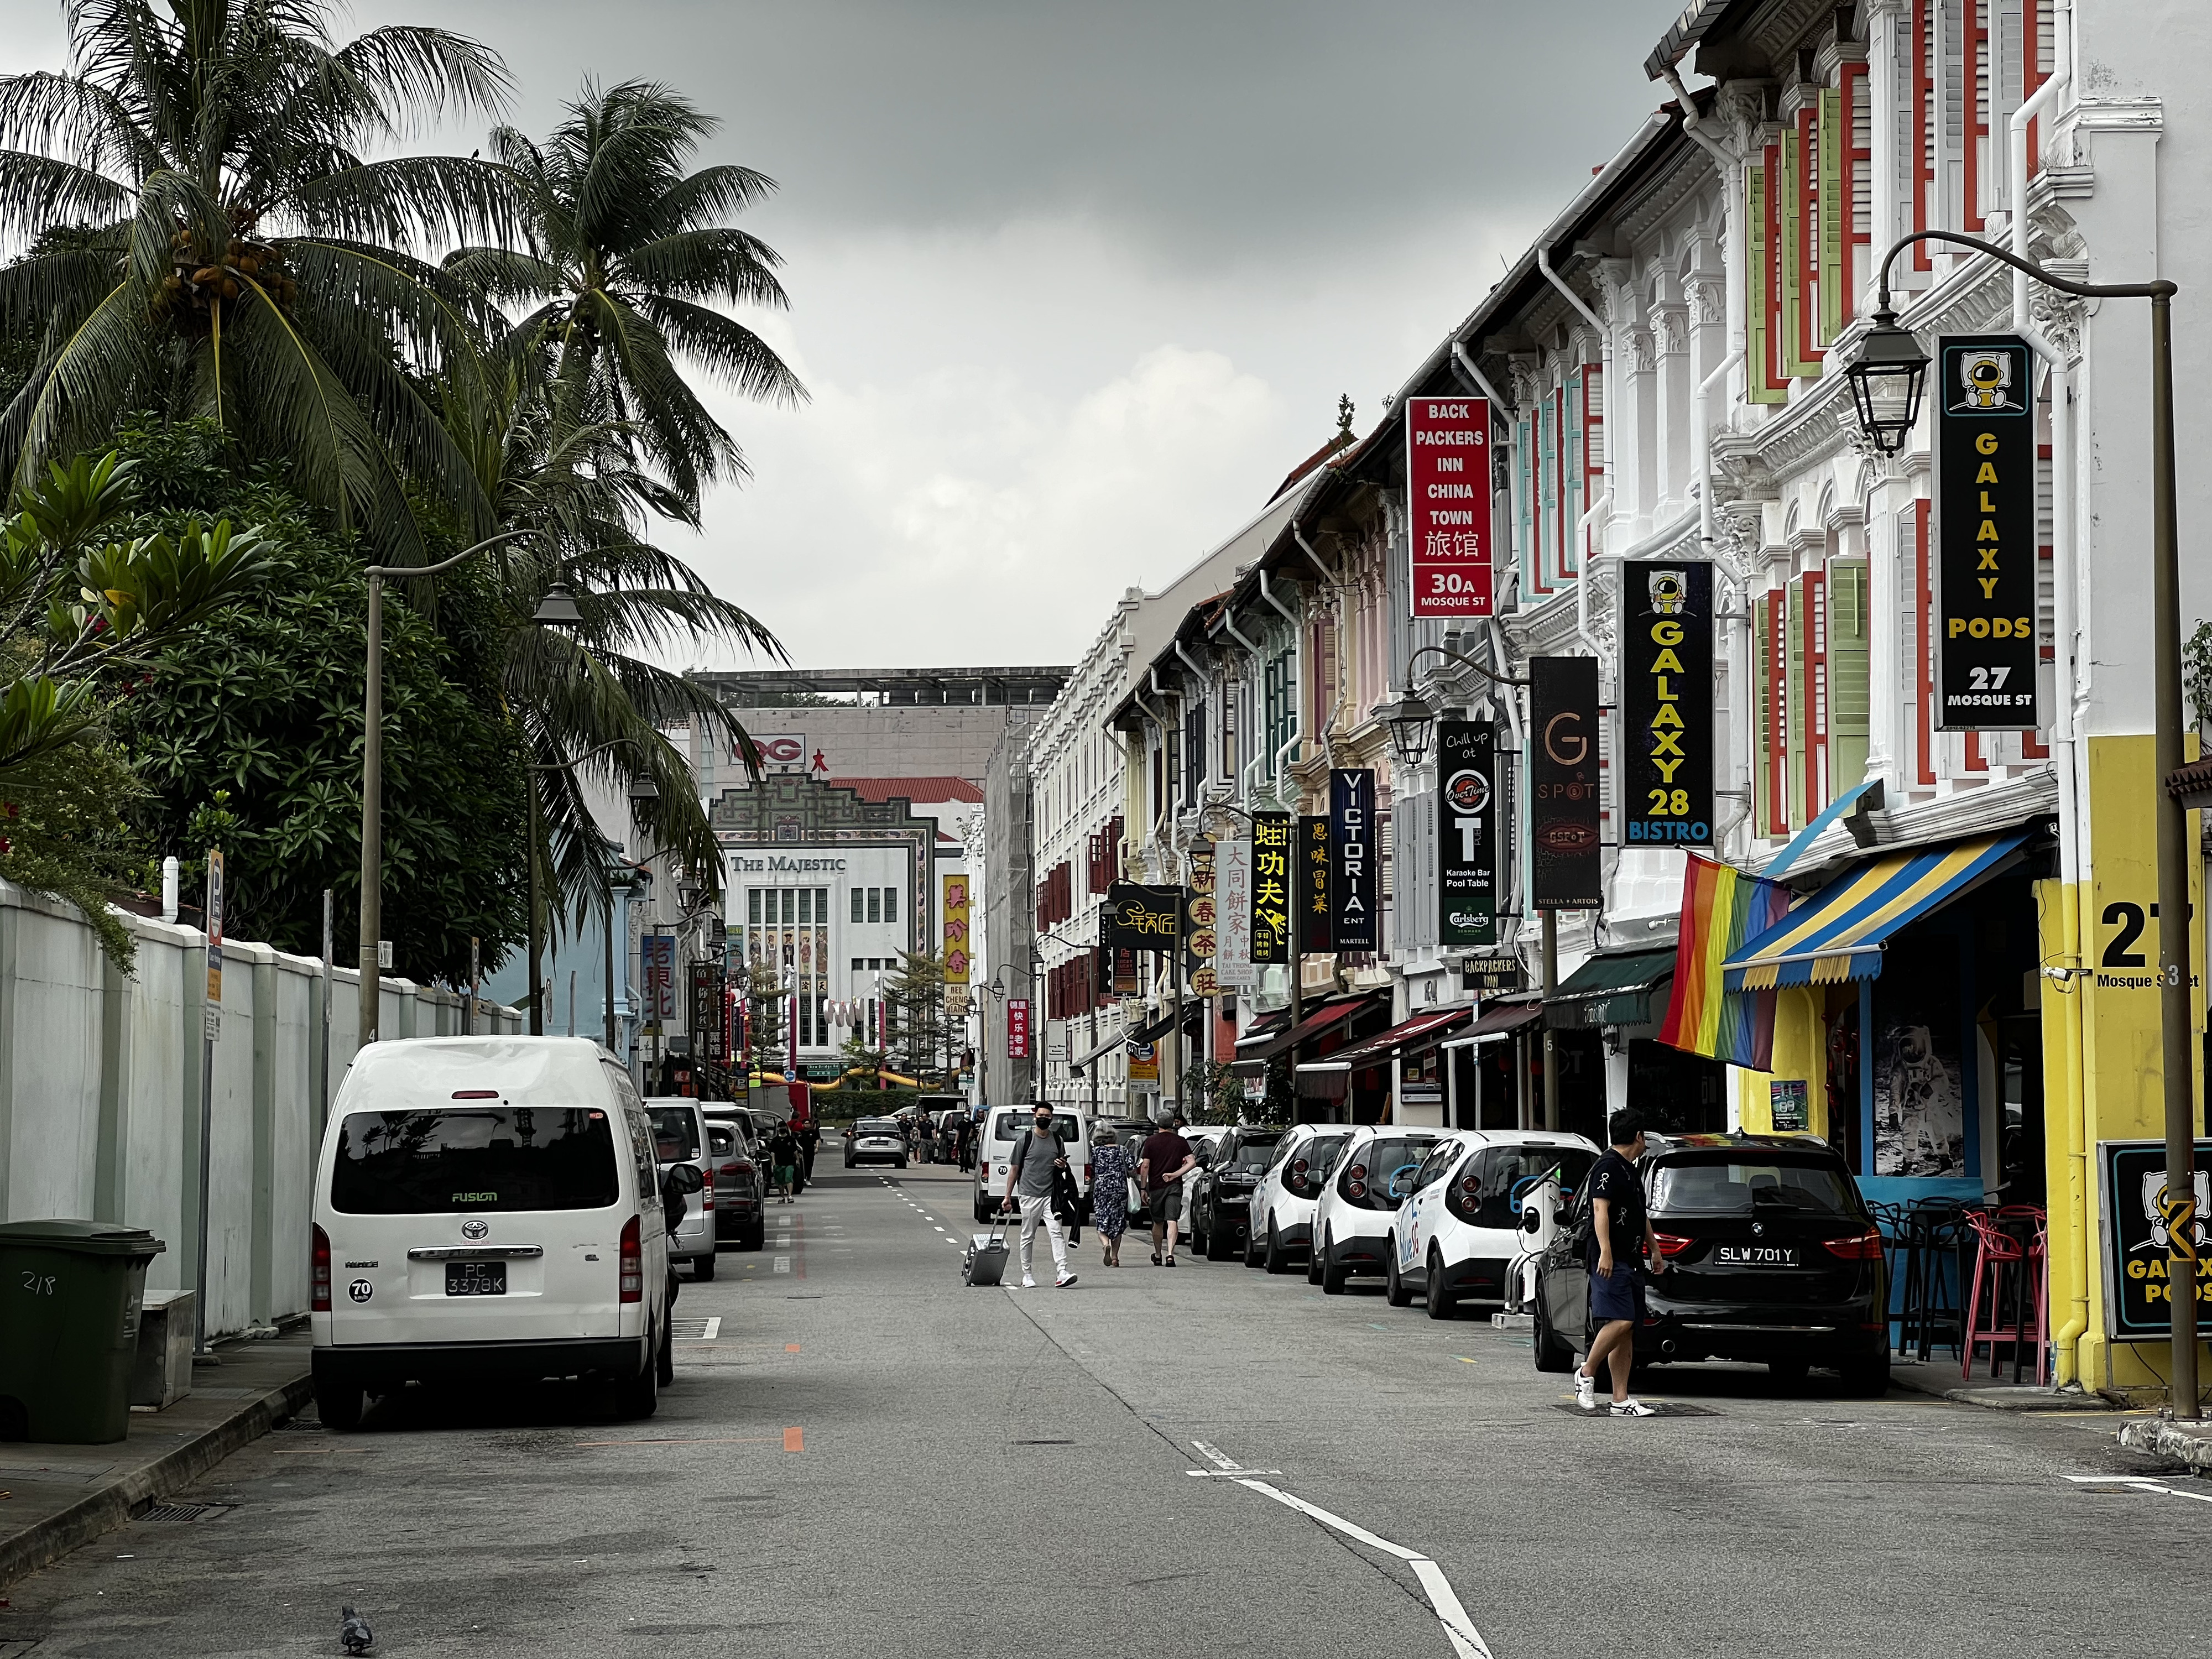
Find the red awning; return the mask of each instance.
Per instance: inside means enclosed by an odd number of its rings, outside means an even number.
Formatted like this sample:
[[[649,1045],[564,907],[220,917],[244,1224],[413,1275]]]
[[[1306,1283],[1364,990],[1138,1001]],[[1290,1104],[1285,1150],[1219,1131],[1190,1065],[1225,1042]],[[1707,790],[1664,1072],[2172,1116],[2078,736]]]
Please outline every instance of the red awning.
[[[1471,1016],[1473,1010],[1468,1005],[1429,1012],[1408,1019],[1353,1047],[1327,1056],[1328,1061],[1356,1070],[1384,1063],[1394,1052],[1410,1047],[1427,1046],[1424,1040],[1436,1037]]]
[[[1526,1000],[1497,1001],[1463,1033],[1453,1038],[1444,1045],[1448,1049],[1504,1039],[1540,1018],[1545,1005],[1533,997]]]
[[[1255,1045],[1249,1037],[1239,1042],[1237,1058],[1239,1061],[1267,1060],[1310,1040],[1354,1014],[1370,1007],[1376,996],[1370,994],[1346,998],[1327,1004],[1305,1017],[1294,1027],[1273,1032]]]

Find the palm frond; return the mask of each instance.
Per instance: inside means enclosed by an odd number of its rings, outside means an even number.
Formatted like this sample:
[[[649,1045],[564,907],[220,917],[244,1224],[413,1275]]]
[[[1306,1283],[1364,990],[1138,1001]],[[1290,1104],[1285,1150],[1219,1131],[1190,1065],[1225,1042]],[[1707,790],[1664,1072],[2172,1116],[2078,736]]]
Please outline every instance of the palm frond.
[[[144,307],[137,289],[130,283],[118,283],[64,332],[58,325],[52,331],[38,366],[0,419],[0,457],[7,466],[10,489],[19,486],[47,461],[69,454],[112,428],[114,418],[129,405],[129,392],[148,363]]]
[[[676,349],[696,359],[745,396],[789,408],[807,401],[809,394],[796,375],[769,345],[742,323],[708,308],[659,294],[641,296],[635,304]]]
[[[514,83],[501,58],[492,49],[472,38],[441,29],[416,26],[385,26],[359,36],[333,54],[336,64],[381,100],[387,111],[395,106],[415,113],[415,119],[392,124],[394,133],[407,135],[448,113],[498,113],[511,99]]]
[[[619,278],[622,287],[690,299],[723,299],[733,304],[757,304],[787,309],[788,297],[773,273],[781,257],[757,238],[732,228],[681,231],[649,242],[623,256]]]
[[[725,163],[699,170],[671,184],[654,204],[650,227],[655,237],[665,237],[690,230],[713,228],[713,221],[739,213],[762,202],[779,188],[775,179],[752,168]],[[781,263],[771,252],[768,263]]]
[[[0,234],[33,238],[52,226],[94,221],[110,222],[131,212],[131,192],[96,173],[69,161],[15,149],[0,150]]]
[[[429,241],[485,237],[495,241],[513,234],[522,218],[520,192],[514,175],[495,164],[465,158],[425,155],[369,161],[331,171],[288,191],[283,202],[283,216],[310,234],[357,240],[368,238],[401,250]]]

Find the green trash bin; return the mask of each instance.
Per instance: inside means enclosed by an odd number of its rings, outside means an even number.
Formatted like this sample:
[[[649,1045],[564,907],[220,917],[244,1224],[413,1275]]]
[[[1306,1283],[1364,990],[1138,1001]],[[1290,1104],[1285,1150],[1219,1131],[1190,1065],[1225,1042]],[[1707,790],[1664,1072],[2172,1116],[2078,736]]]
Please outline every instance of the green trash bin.
[[[100,1444],[123,1439],[128,1431],[130,1389],[147,1266],[167,1246],[144,1230],[88,1220],[54,1218],[0,1223],[0,1440]]]

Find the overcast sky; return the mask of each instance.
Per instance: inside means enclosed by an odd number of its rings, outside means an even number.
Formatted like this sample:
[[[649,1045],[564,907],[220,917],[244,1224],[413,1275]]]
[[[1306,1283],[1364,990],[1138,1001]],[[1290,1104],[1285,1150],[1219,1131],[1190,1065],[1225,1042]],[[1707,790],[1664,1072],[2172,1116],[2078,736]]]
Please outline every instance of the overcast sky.
[[[1639,67],[1680,0],[1176,0],[1014,4],[1013,0],[361,0],[343,32],[388,21],[434,22],[477,35],[506,55],[520,85],[516,124],[542,132],[585,75],[666,80],[725,120],[703,161],[741,161],[774,176],[781,193],[746,221],[786,257],[791,312],[753,320],[802,374],[812,401],[788,413],[718,400],[757,475],[709,498],[705,535],[670,534],[721,592],[763,617],[800,664],[818,667],[1073,662],[1126,586],[1158,586],[1255,512],[1283,475],[1332,431],[1339,392],[1353,398],[1362,433],[1412,368],[1662,97]],[[51,0],[0,0],[11,65],[60,62],[59,7]],[[442,142],[465,153],[482,135],[454,130]]]

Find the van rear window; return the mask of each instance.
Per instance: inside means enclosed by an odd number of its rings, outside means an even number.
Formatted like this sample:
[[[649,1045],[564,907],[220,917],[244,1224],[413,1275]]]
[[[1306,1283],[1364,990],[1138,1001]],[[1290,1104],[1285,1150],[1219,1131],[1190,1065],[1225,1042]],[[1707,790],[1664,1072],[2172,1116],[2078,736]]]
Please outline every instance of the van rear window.
[[[331,1207],[342,1213],[379,1215],[436,1214],[458,1211],[512,1212],[599,1209],[613,1206],[621,1195],[614,1139],[605,1111],[590,1108],[501,1107],[435,1108],[415,1111],[349,1113],[343,1121],[332,1183]]]
[[[698,1159],[701,1154],[696,1132],[696,1109],[686,1107],[666,1108],[658,1107],[647,1109],[653,1123],[659,1161],[666,1164]]]

